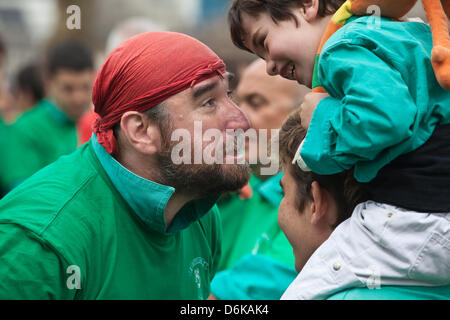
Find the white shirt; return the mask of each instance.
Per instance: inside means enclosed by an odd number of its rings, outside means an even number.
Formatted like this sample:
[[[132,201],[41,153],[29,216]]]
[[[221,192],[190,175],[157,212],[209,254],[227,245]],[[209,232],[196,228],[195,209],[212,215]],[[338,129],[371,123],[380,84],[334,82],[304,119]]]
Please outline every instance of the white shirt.
[[[324,299],[333,294],[346,289],[366,286],[372,289],[378,288],[382,285],[402,285],[409,286],[416,285],[427,286],[446,285],[450,284],[450,213],[422,213],[411,211],[385,204],[370,201],[360,204],[356,207],[351,217],[339,225],[330,236],[313,254],[297,277],[291,284],[281,298],[285,300],[304,299]]]

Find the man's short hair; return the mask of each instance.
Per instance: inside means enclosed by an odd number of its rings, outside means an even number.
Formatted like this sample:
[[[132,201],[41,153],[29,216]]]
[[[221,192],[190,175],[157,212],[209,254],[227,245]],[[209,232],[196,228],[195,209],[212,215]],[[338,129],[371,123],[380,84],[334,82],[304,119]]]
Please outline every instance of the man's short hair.
[[[275,23],[289,19],[293,19],[298,27],[298,22],[292,11],[293,9],[303,7],[305,0],[234,0],[228,12],[228,22],[230,30],[231,38],[234,44],[239,48],[251,52],[249,50],[243,41],[243,37],[245,34],[242,24],[242,14],[245,13],[251,16],[256,17],[260,14],[265,12],[270,16]],[[335,13],[340,6],[346,1],[344,0],[319,0],[318,15],[323,17]]]
[[[79,72],[87,70],[93,70],[94,66],[92,53],[90,49],[82,43],[77,40],[66,40],[57,44],[53,47],[49,51],[46,63],[46,71],[49,76],[54,75],[61,69]]]
[[[279,133],[279,137],[280,159],[284,170],[288,170],[295,180],[296,186],[296,204],[299,211],[303,210],[307,202],[313,200],[311,189],[312,182],[317,181],[320,186],[329,192],[336,202],[338,210],[338,220],[336,225],[347,219],[351,214],[357,204],[367,200],[366,194],[362,186],[353,178],[353,171],[347,171],[333,175],[319,175],[312,172],[307,172],[303,171],[296,165],[291,163],[298,149],[299,145],[306,135],[306,131],[301,124],[300,111],[297,109],[290,114],[283,124]]]
[[[25,91],[32,95],[33,99],[36,103],[44,98],[45,94],[44,90],[44,86],[42,77],[41,70],[38,65],[34,64],[29,64],[20,69],[17,75],[13,85],[13,90],[16,94],[20,90]]]

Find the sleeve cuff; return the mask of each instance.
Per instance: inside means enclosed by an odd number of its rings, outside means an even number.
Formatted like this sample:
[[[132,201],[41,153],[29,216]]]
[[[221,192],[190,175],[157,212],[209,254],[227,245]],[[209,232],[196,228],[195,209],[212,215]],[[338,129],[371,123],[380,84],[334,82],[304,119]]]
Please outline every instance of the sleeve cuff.
[[[336,134],[331,124],[331,120],[335,117],[341,106],[340,100],[331,97],[327,97],[320,101],[315,110],[305,138],[299,148],[299,153],[300,165],[297,161],[297,163],[301,169],[301,165],[309,168],[309,171],[324,175],[335,174],[346,170],[338,163],[333,155],[336,142]]]

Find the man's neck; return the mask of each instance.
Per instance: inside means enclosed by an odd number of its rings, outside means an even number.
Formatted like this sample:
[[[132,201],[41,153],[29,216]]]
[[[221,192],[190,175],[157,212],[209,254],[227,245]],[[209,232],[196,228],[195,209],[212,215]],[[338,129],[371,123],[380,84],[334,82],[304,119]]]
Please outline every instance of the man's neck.
[[[165,184],[160,181],[162,181],[160,171],[157,167],[156,163],[151,164],[153,168],[147,168],[149,165],[149,159],[130,159],[127,156],[121,157],[120,156],[115,159],[130,171],[139,176],[147,180],[158,183]],[[181,208],[189,202],[194,199],[194,195],[188,195],[179,191],[175,190],[174,194],[171,197],[167,203],[165,208],[165,212],[164,216],[167,228],[169,228],[174,218]]]

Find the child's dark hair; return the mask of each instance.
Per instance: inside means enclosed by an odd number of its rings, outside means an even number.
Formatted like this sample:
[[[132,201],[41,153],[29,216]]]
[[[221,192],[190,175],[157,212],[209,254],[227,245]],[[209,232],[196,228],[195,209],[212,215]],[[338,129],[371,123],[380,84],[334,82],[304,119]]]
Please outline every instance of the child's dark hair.
[[[279,133],[279,141],[280,159],[284,170],[289,172],[295,180],[296,188],[296,197],[295,202],[298,210],[302,211],[307,202],[313,200],[311,190],[312,181],[317,181],[321,188],[327,190],[334,199],[336,203],[338,211],[338,217],[335,226],[350,217],[356,205],[368,199],[365,189],[354,179],[352,171],[345,171],[338,174],[330,175],[319,175],[312,172],[304,172],[296,165],[291,163],[296,153],[299,145],[306,135],[306,131],[301,124],[300,111],[296,110],[291,113],[285,121],[282,126]]]
[[[307,0],[233,0],[232,4],[228,12],[228,22],[232,41],[238,48],[251,52],[243,42],[243,37],[245,33],[242,26],[242,14],[245,13],[253,17],[257,17],[260,14],[265,12],[270,16],[275,23],[289,19],[293,19],[298,27],[298,22],[296,18],[292,13],[292,9],[304,7],[304,3],[310,2]],[[322,17],[335,13],[346,0],[318,0],[319,2],[318,15]]]
[[[49,51],[46,63],[46,71],[49,76],[54,75],[58,71],[62,69],[67,70],[81,72],[79,71],[93,70],[94,66],[92,53],[90,49],[82,43],[77,40],[66,40],[57,44]]]

